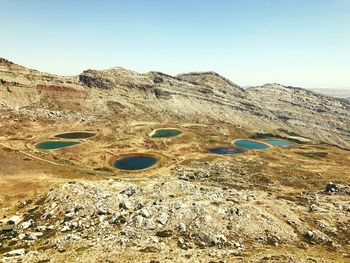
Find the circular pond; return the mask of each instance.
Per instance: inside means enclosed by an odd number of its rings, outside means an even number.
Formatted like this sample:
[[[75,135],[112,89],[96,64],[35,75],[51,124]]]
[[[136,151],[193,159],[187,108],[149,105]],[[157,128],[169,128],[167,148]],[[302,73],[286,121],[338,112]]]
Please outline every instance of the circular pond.
[[[140,156],[134,155],[136,156],[129,156],[123,157],[114,161],[112,165],[116,168],[122,170],[130,170],[128,171],[136,170],[140,170],[148,168],[152,166],[157,163],[157,158],[149,156],[138,155]]]
[[[289,146],[290,144],[291,143],[282,140],[274,139],[268,139],[263,141],[266,142],[275,146]]]
[[[92,137],[96,135],[95,133],[89,132],[67,132],[69,133],[64,133],[55,135],[55,137],[59,138],[68,139],[84,139]]]
[[[235,146],[251,150],[262,150],[266,149],[271,148],[270,146],[264,143],[262,143],[250,140],[237,140],[232,143],[235,145]]]
[[[156,138],[163,138],[174,137],[179,135],[183,132],[177,129],[169,128],[166,129],[158,129],[153,131],[150,136]]]
[[[219,148],[213,148],[209,149],[209,152],[215,154],[241,154],[245,152],[245,151],[241,149],[233,148],[217,147]]]
[[[72,141],[46,141],[39,143],[35,145],[36,148],[42,150],[51,150],[64,148],[80,144],[80,142]]]

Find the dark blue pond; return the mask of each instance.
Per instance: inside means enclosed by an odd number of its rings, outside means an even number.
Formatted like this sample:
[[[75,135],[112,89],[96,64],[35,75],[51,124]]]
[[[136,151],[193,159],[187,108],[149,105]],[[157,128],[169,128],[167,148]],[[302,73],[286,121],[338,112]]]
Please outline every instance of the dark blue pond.
[[[147,156],[130,156],[128,157],[124,157],[115,161],[113,164],[113,167],[123,170],[140,170],[145,169],[154,165],[157,161],[157,159],[153,157]]]
[[[267,140],[263,140],[266,142],[276,146],[288,146],[291,144],[287,142],[282,140],[273,139],[269,139]]]
[[[215,154],[240,154],[244,153],[244,150],[241,149],[231,148],[217,147],[219,148],[215,148],[209,149],[209,152]]]
[[[257,142],[249,140],[236,140],[233,144],[238,147],[239,147],[252,150],[262,150],[270,148],[271,147],[266,144]]]

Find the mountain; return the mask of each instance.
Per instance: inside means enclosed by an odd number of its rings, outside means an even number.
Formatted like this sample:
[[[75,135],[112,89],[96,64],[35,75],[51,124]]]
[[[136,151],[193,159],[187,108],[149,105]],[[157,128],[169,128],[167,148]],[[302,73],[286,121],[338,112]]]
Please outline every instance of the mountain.
[[[338,89],[337,88],[331,89],[322,88],[320,89],[310,89],[313,91],[322,94],[330,96],[339,98],[350,99],[350,88],[346,88]]]
[[[344,262],[349,258],[350,148],[350,101],[325,95],[299,88],[271,84],[243,89],[224,77],[214,72],[191,73],[172,76],[157,71],[143,74],[117,67],[106,70],[89,69],[76,76],[63,77],[27,68],[0,58],[0,258],[10,262],[215,262]],[[232,141],[237,139],[258,140],[265,150],[253,150],[234,147]],[[153,164],[145,169],[125,170],[120,165],[135,159]],[[178,136],[166,138],[152,137],[163,128],[171,128]],[[213,150],[232,152],[236,154],[214,154]],[[289,146],[272,146],[276,140]],[[65,148],[54,149],[59,144]]]
[[[322,94],[338,98],[340,98],[348,102],[350,101],[350,88],[334,89],[327,89],[323,88],[321,89],[310,89],[313,91]]]
[[[256,132],[275,133],[282,131],[291,132],[319,142],[324,142],[346,148],[350,148],[350,102],[345,100],[322,95],[308,90],[273,84],[249,88],[245,90],[215,72],[209,72],[182,74],[175,77],[157,72],[150,72],[146,74],[141,74],[121,68],[114,68],[107,70],[87,70],[77,76],[63,77],[37,71],[20,66],[1,58],[0,63],[0,102],[1,108],[34,118],[49,117],[53,110],[61,118],[93,120],[109,119],[117,117],[125,121],[132,120],[147,121],[176,121],[209,124],[216,120],[236,125]]]

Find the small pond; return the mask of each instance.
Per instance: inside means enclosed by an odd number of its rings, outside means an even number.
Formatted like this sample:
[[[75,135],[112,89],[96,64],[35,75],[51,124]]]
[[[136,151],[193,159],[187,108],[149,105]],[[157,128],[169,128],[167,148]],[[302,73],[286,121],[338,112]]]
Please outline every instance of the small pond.
[[[141,156],[131,156],[123,157],[113,162],[113,167],[123,170],[140,170],[148,168],[152,166],[157,163],[157,159],[155,157],[147,156],[143,156],[139,155]]]
[[[268,139],[263,141],[271,144],[275,146],[290,146],[290,143],[286,141],[275,139]]]
[[[70,132],[68,133],[64,133],[55,135],[55,137],[59,138],[68,139],[84,139],[92,137],[96,135],[95,133],[89,132]]]
[[[72,141],[46,141],[39,143],[35,145],[36,148],[42,150],[51,150],[64,148],[80,144],[80,142]]]
[[[245,152],[245,151],[241,149],[233,148],[217,147],[219,148],[213,148],[209,149],[209,152],[215,154],[241,154]]]
[[[156,129],[158,130],[154,130],[151,134],[151,137],[157,138],[161,138],[174,137],[179,135],[183,132],[177,129]]]
[[[262,150],[270,148],[270,146],[264,143],[262,143],[250,140],[237,140],[232,143],[235,145],[235,146],[251,150]]]

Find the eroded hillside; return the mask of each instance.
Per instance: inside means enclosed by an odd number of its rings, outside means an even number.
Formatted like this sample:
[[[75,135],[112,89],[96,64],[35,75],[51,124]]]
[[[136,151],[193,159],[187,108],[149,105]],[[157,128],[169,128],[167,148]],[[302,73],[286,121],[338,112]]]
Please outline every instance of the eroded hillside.
[[[186,74],[175,77],[156,72],[141,74],[120,68],[99,71],[93,70],[84,71],[81,75],[72,77],[60,77],[28,69],[14,64],[5,60],[0,60],[0,104],[3,109],[9,109],[19,114],[27,114],[33,118],[40,117],[56,117],[81,119],[83,114],[87,119],[99,119],[116,117],[127,120],[171,121],[192,122],[208,124],[216,120],[225,122],[261,132],[276,132],[280,129],[296,133],[314,140],[335,144],[345,148],[349,148],[350,105],[347,101],[317,94],[306,90],[278,85],[266,85],[262,87],[251,88],[246,91],[219,75],[211,72]]]

